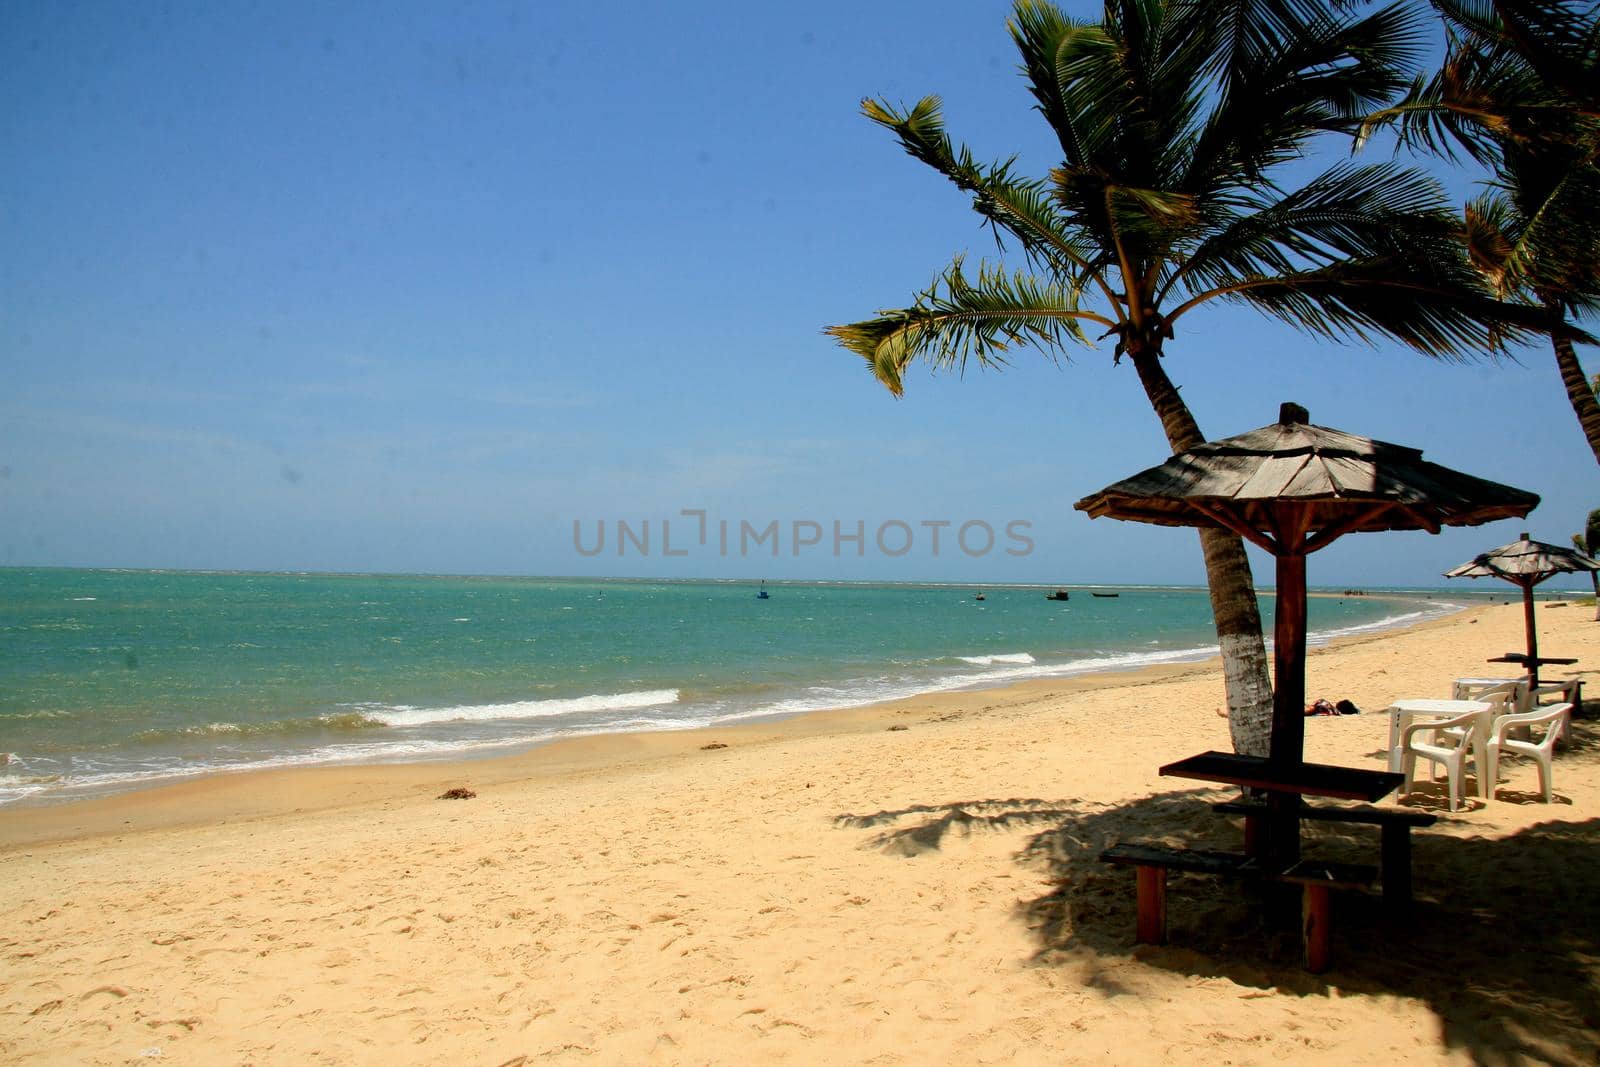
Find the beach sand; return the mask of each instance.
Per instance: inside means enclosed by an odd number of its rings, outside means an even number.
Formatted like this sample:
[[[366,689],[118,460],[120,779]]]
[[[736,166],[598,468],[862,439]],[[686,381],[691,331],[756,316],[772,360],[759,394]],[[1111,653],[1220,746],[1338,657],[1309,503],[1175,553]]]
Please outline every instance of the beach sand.
[[[1600,1045],[1600,729],[1582,720],[1555,765],[1556,804],[1540,803],[1533,765],[1517,760],[1504,771],[1497,800],[1450,815],[1436,785],[1407,802],[1441,819],[1414,837],[1417,905],[1408,920],[1388,918],[1374,897],[1342,897],[1335,902],[1334,968],[1318,977],[1300,970],[1295,935],[1269,927],[1238,884],[1175,876],[1169,891],[1169,946],[1134,946],[1133,873],[1096,861],[1107,843],[1138,838],[1237,849],[1241,830],[1207,808],[1229,791],[1157,776],[1158,765],[1229,742],[1216,663],[924,698],[724,730],[579,739],[495,761],[227,776],[100,801],[0,812],[0,1060],[9,1063],[877,1063],[1596,1063]],[[1366,715],[1307,720],[1307,759],[1381,769],[1391,698],[1447,695],[1452,677],[1494,672],[1485,659],[1522,646],[1521,605],[1500,605],[1311,652],[1307,698],[1352,699]],[[1591,673],[1600,662],[1600,629],[1589,607],[1540,605],[1541,647],[1581,661],[1554,674]],[[1373,827],[1308,826],[1308,852],[1372,864],[1378,856]],[[477,792],[472,800],[436,799],[458,785]]]

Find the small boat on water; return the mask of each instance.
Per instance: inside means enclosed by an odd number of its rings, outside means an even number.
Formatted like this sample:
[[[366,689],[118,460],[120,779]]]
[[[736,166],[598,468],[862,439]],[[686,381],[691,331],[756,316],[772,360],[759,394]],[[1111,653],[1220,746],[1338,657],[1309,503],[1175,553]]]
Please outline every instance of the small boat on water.
[[[769,593],[765,588],[765,583],[763,579],[760,588],[756,594],[756,599],[770,599]]]
[[[1120,594],[1114,592],[1108,593],[1096,592],[1092,592],[1091,596],[1098,598],[1115,598],[1120,596]]]
[[[975,595],[974,599],[977,601],[985,601],[986,597],[984,593],[980,592]]]
[[[1045,599],[1052,601],[1068,601],[1070,598],[1069,591],[1062,589],[1057,589],[1056,591],[1045,595]]]

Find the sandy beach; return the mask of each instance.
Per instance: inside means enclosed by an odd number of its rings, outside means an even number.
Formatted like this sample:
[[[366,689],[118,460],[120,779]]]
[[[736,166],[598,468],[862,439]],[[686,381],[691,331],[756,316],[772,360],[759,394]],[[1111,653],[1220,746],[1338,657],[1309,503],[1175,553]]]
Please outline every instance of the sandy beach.
[[[1495,800],[1449,814],[1438,784],[1405,802],[1441,819],[1415,836],[1416,909],[1398,922],[1367,896],[1337,901],[1333,969],[1317,977],[1300,970],[1294,937],[1265,925],[1253,900],[1231,882],[1175,877],[1169,892],[1170,945],[1134,947],[1132,873],[1096,861],[1103,846],[1136,838],[1237,849],[1241,829],[1207,807],[1229,792],[1157,776],[1158,765],[1228,742],[1216,662],[919,699],[723,730],[578,739],[495,761],[237,775],[65,806],[0,810],[0,1060],[12,1063],[962,1063],[1595,1063],[1600,1053],[1600,730],[1581,719],[1555,766],[1556,803],[1543,804],[1530,762],[1505,767]],[[1498,604],[1399,632],[1347,640],[1310,654],[1307,698],[1350,699],[1366,714],[1307,721],[1307,759],[1381,769],[1392,698],[1448,695],[1450,678],[1493,671],[1483,661],[1522,644],[1521,606]],[[1540,605],[1541,648],[1580,661],[1553,674],[1594,677],[1600,634],[1589,607]],[[1378,857],[1374,828],[1321,824],[1308,828],[1308,851],[1370,864]],[[453,786],[475,791],[471,800],[437,799]]]

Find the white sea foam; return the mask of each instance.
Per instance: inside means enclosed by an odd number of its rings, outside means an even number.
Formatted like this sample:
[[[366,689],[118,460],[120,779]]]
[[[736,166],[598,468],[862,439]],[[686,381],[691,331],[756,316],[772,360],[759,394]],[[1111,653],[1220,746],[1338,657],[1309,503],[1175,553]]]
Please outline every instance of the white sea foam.
[[[440,723],[543,718],[584,713],[590,714],[639,709],[676,703],[679,699],[679,689],[662,689],[611,694],[597,694],[574,698],[539,700],[497,704],[433,708],[422,708],[402,706],[362,707],[357,710],[369,718],[390,726],[417,726]]]
[[[0,774],[0,805],[57,788],[61,781],[60,776],[31,769],[25,761],[14,752],[0,753],[0,768],[4,769]]]
[[[17,776],[0,775],[0,806],[20,800],[50,790],[56,783],[49,780],[28,779]]]
[[[1380,632],[1451,614],[1464,609],[1466,604],[1441,602],[1426,609],[1389,616],[1372,622],[1331,629],[1316,631],[1308,634],[1308,645],[1315,646],[1322,645],[1335,638]]]
[[[88,596],[84,596],[69,598],[72,602],[89,602],[96,601],[98,597]]]
[[[978,666],[991,666],[995,664],[1033,664],[1037,661],[1030,653],[1016,653],[957,657],[963,662]]]
[[[944,675],[865,679],[836,686],[811,686],[801,695],[755,707],[731,709],[717,716],[715,722],[724,723],[755,718],[780,717],[815,711],[856,707],[928,693],[986,688],[1041,678],[1062,677],[1116,670],[1133,670],[1157,664],[1199,661],[1218,654],[1215,645],[1153,652],[1132,652],[1089,656],[1053,663],[1037,663],[1030,655],[1026,661],[1012,661],[1005,657],[986,657],[996,662],[985,670],[956,672]],[[969,663],[978,658],[958,657]]]

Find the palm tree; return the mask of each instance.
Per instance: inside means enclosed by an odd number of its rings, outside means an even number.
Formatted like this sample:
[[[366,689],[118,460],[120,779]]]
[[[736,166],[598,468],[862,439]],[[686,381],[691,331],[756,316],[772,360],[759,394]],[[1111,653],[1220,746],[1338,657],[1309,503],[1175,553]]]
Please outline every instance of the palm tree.
[[[1108,0],[1099,24],[1071,20],[1045,0],[1017,0],[1009,25],[1032,95],[1059,142],[1063,162],[1042,179],[1021,175],[1014,158],[985,164],[945,134],[938,97],[926,97],[908,108],[871,98],[862,103],[866,116],[894,133],[905,150],[963,190],[1002,246],[1014,241],[1027,269],[983,263],[971,274],[960,256],[909,306],[827,331],[867,361],[878,380],[899,396],[905,367],[920,358],[938,369],[1004,365],[1011,347],[1031,344],[1057,356],[1089,326],[1115,339],[1114,363],[1127,357],[1175,452],[1205,439],[1162,360],[1181,319],[1213,301],[1241,302],[1316,335],[1332,338],[1392,337],[1428,355],[1458,357],[1520,332],[1539,317],[1497,302],[1464,254],[1459,224],[1432,179],[1399,165],[1339,163],[1294,189],[1278,184],[1284,164],[1301,157],[1320,133],[1345,129],[1400,91],[1420,40],[1418,20],[1397,5],[1360,17],[1311,0]],[[1264,755],[1270,728],[1271,691],[1253,582],[1241,540],[1228,532],[1202,531],[1201,538],[1224,665],[1234,747]]]
[[[1430,78],[1417,80],[1401,101],[1370,116],[1365,130],[1394,125],[1404,144],[1453,158],[1458,150],[1492,171],[1484,193],[1466,207],[1472,256],[1500,295],[1540,305],[1563,322],[1600,310],[1600,29],[1595,4],[1552,0],[1434,0],[1448,27],[1447,51],[1441,69]],[[1551,339],[1564,391],[1596,459],[1600,463],[1600,405],[1573,348],[1576,331],[1556,331]]]
[[[1600,509],[1595,509],[1588,514],[1584,531],[1573,535],[1572,539],[1576,549],[1593,558],[1600,558]],[[1600,571],[1591,571],[1590,575],[1596,598],[1596,610],[1595,621],[1600,621]]]

